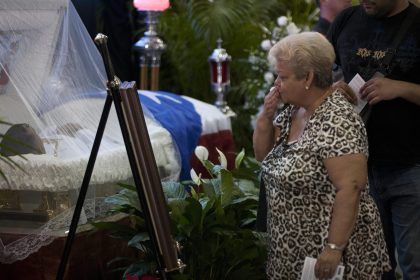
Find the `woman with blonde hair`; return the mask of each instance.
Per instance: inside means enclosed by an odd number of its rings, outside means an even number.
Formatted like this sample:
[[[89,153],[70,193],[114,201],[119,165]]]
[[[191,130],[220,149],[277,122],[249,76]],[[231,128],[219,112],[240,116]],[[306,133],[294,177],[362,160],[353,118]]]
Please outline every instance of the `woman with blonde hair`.
[[[330,279],[334,274],[339,264],[344,265],[344,279],[380,279],[382,273],[390,267],[377,208],[368,193],[367,172],[368,147],[365,128],[362,121],[351,105],[339,91],[331,90],[332,80],[331,70],[335,57],[333,47],[321,34],[314,32],[306,32],[282,38],[270,51],[269,58],[275,66],[278,74],[274,87],[265,98],[263,111],[259,114],[253,138],[255,157],[262,162],[262,179],[266,187],[268,214],[267,230],[270,243],[267,271],[269,279],[300,279],[305,258],[312,257],[316,259],[315,274],[318,279]],[[277,113],[280,104],[287,104]]]

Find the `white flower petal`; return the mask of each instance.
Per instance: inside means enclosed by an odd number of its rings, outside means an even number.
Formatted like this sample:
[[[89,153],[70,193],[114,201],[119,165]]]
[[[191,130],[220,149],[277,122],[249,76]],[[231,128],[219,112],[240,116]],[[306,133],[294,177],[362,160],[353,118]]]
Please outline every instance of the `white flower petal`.
[[[190,170],[190,175],[192,180],[195,184],[200,185],[201,183],[201,172],[200,175],[197,175],[196,171],[193,169]]]
[[[289,35],[296,34],[300,32],[301,31],[300,28],[299,28],[295,25],[296,24],[292,22],[292,23],[289,24],[286,28],[287,31]]]
[[[263,99],[265,97],[266,93],[266,91],[262,90],[258,90],[257,94],[257,98],[259,98]]]
[[[203,162],[208,159],[209,155],[209,153],[206,147],[200,145],[196,147],[194,152],[197,158],[202,162]]]
[[[217,148],[216,149],[219,155],[219,161],[222,168],[227,169],[227,160],[224,154]]]
[[[274,82],[274,77],[273,73],[269,72],[265,72],[264,75],[264,79],[266,83],[271,84]]]
[[[279,16],[281,17],[277,18],[277,24],[280,26],[286,26],[288,23],[288,18],[285,16]]]
[[[262,49],[266,51],[270,50],[272,46],[271,41],[267,39],[266,39],[262,41],[260,46],[261,46]]]
[[[255,64],[257,62],[258,58],[254,55],[250,55],[248,58],[248,62],[252,64]]]

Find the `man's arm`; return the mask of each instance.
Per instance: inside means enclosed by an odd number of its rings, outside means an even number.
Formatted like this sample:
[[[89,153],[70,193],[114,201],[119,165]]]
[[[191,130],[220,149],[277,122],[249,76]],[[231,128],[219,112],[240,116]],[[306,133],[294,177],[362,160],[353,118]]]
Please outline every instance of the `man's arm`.
[[[391,100],[399,97],[420,106],[420,85],[403,81],[388,79],[390,78],[373,78],[365,83],[361,88],[360,91],[361,96],[367,100],[371,105],[375,104],[383,100]]]

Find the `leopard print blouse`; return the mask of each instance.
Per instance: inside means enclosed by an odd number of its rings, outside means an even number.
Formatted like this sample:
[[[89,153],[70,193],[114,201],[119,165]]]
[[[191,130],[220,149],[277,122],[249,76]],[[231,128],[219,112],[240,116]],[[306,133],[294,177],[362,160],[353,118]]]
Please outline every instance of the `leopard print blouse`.
[[[300,279],[305,257],[310,256],[316,258],[321,253],[328,238],[328,232],[335,196],[335,188],[328,178],[327,171],[323,164],[323,159],[349,154],[360,153],[368,155],[368,148],[365,128],[360,118],[354,111],[352,107],[337,90],[327,97],[310,118],[302,135],[295,143],[286,143],[291,124],[291,115],[294,109],[291,105],[276,117],[274,123],[283,132],[276,145],[263,161],[262,168],[263,179],[266,187],[268,212],[268,230],[270,247],[267,265],[267,274],[269,279]],[[368,185],[361,194],[358,218],[353,232],[343,255],[342,261],[345,267],[345,279],[379,279],[382,272],[389,269],[389,262],[378,212],[374,203],[368,192]]]

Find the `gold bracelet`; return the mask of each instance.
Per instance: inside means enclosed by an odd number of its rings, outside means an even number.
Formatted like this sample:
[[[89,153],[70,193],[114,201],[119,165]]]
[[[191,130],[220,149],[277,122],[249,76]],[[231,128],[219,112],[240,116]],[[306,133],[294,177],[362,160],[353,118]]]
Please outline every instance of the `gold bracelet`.
[[[329,249],[334,250],[336,250],[342,252],[344,250],[345,246],[346,245],[340,246],[339,246],[333,243],[327,243],[326,245]]]

